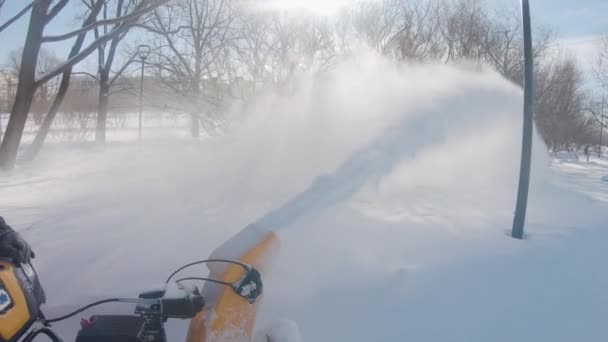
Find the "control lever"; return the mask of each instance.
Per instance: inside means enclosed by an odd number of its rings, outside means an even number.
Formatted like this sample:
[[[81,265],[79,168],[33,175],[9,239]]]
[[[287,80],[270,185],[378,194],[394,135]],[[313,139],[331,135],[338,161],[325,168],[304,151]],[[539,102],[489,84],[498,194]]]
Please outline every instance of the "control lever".
[[[175,282],[170,282],[165,285],[164,289],[158,289],[142,293],[139,297],[145,300],[157,300],[160,307],[160,314],[166,318],[192,318],[203,309],[205,303],[204,299],[196,286]],[[138,311],[146,311],[146,309],[140,306]]]
[[[256,299],[263,293],[263,284],[261,278],[261,274],[253,267],[248,265],[247,271],[240,280],[232,284],[232,287],[236,294],[248,300],[249,303],[251,304],[255,303]]]

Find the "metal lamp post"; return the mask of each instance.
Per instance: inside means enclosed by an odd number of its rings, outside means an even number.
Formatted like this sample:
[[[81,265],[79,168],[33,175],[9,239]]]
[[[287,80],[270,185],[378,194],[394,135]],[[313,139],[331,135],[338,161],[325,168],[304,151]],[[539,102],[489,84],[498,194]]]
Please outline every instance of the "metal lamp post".
[[[140,89],[139,96],[139,114],[138,137],[138,141],[142,141],[142,134],[143,112],[143,89],[144,71],[145,59],[149,56],[150,50],[150,45],[142,44],[138,46],[138,56],[140,57],[141,63]]]
[[[533,124],[534,98],[533,69],[532,37],[531,30],[530,9],[528,0],[522,0],[521,3],[523,28],[524,34],[524,103],[522,148],[520,169],[519,184],[517,198],[516,207],[512,229],[512,237],[518,239],[523,239],[530,178],[532,144]]]

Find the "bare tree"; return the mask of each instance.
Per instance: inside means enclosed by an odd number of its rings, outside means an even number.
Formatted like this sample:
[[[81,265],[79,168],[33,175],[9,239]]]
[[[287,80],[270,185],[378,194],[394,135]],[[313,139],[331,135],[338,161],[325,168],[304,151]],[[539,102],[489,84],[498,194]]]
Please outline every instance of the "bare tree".
[[[398,7],[398,30],[391,35],[387,43],[387,47],[395,58],[402,60],[420,60],[437,59],[443,56],[444,50],[440,40],[441,34],[440,18],[441,10],[440,3],[432,1],[426,1],[422,2],[414,1],[402,1],[397,3]]]
[[[57,112],[68,90],[72,72],[72,67],[69,67],[64,70],[58,92],[46,116],[44,121],[27,153],[26,158],[29,160],[35,158],[41,149]],[[104,2],[99,0],[90,10],[90,12],[87,17],[83,22],[82,26],[85,27],[89,25],[95,21],[101,9]],[[70,52],[69,57],[71,58],[78,54],[84,42],[87,33],[86,31],[79,34]]]
[[[32,8],[29,26],[20,67],[18,86],[14,104],[6,130],[5,137],[0,148],[0,167],[7,169],[14,167],[22,135],[32,102],[35,90],[58,75],[63,74],[62,82],[55,100],[43,124],[44,131],[40,133],[42,142],[59,106],[55,106],[55,101],[60,103],[67,90],[72,67],[84,59],[93,52],[101,45],[126,32],[145,14],[163,4],[167,0],[156,0],[140,1],[130,13],[126,13],[122,16],[104,21],[97,20],[97,14],[92,11],[93,17],[89,16],[85,19],[81,28],[64,34],[53,36],[44,36],[45,27],[60,13],[67,4],[69,0],[60,0],[52,6],[53,0],[37,0]],[[37,78],[35,72],[40,50],[43,43],[62,41],[76,37],[76,41],[66,61]],[[83,49],[79,46],[88,32],[99,26],[108,23],[117,24],[109,32],[95,39]],[[97,0],[97,2],[106,2],[103,0]]]
[[[521,84],[523,77],[523,41],[521,24],[521,20],[517,11],[513,10],[508,11],[503,9],[496,13],[494,20],[488,24],[486,31],[481,41],[485,54],[485,60],[491,65],[500,73],[507,78]]]
[[[353,9],[350,14],[355,37],[359,39],[370,47],[381,53],[386,53],[391,39],[399,30],[399,24],[400,10],[399,1],[391,0],[385,0],[376,2],[359,2],[355,4]]]
[[[600,100],[592,98],[589,102],[588,107],[584,109],[591,115],[589,116],[594,122],[595,120],[594,124],[599,125],[599,134],[597,137],[596,141],[591,143],[593,144],[597,143],[598,158],[601,158],[602,147],[604,144],[604,131],[608,126],[608,117],[605,113],[605,97],[601,96]]]
[[[377,2],[362,2],[356,6],[352,15],[353,27],[358,36],[363,38],[364,42],[381,53],[399,60],[418,60],[437,59],[443,56],[445,48],[441,39],[442,29],[440,25],[440,20],[443,13],[443,4],[438,1],[388,0],[384,0]]]
[[[113,65],[116,58],[117,49],[119,44],[125,37],[128,31],[124,32],[113,37],[109,42],[99,45],[97,49],[98,57],[98,73],[96,78],[99,84],[99,88],[96,132],[95,137],[97,143],[105,144],[106,136],[106,127],[109,99],[111,94],[110,90],[112,86],[134,60],[134,53],[111,75],[113,70]],[[109,18],[108,11],[114,12],[114,18],[120,18],[124,13],[128,13],[132,7],[136,5],[136,0],[116,0],[103,3],[102,20],[107,22]],[[106,35],[116,24],[105,24],[93,29],[96,40],[102,35]],[[87,4],[91,9],[95,3],[95,0],[88,0]]]
[[[272,34],[272,29],[276,14],[262,11],[239,16],[236,24],[240,37],[225,54],[224,61],[230,64],[225,66],[229,73],[240,75],[251,82],[250,90],[240,89],[244,94],[236,94],[243,97],[255,93],[259,87],[265,83],[271,78],[269,65],[273,55],[277,50],[279,42],[276,36]]]
[[[590,99],[583,90],[583,80],[581,72],[572,58],[559,58],[539,71],[539,76],[537,82],[537,87],[542,94],[539,98],[536,113],[536,123],[548,147],[554,152],[565,149],[571,149],[593,133],[593,121],[584,115]]]
[[[58,77],[56,77],[41,85],[36,91],[30,111],[33,114],[35,123],[38,125],[42,122],[43,115],[48,110],[51,100],[55,96],[59,83]],[[58,57],[50,51],[42,47],[40,50],[35,73],[37,78],[47,72],[56,67],[61,63]],[[23,49],[18,49],[13,51],[9,54],[10,72],[16,77],[19,75],[21,59],[22,59]]]
[[[191,118],[191,132],[193,137],[200,136],[200,123],[212,123],[211,117],[222,102],[227,80],[218,58],[229,43],[237,38],[233,29],[235,18],[232,0],[177,0],[153,12],[142,27],[155,34],[156,38],[151,42],[152,50],[148,60],[155,75],[176,100],[175,106],[190,114]]]
[[[597,48],[597,57],[593,67],[593,74],[598,85],[603,88],[608,88],[608,33],[600,38]]]
[[[288,41],[291,49],[293,47],[290,43],[295,39],[293,35],[285,40],[281,35],[283,26],[279,13],[272,11],[240,11],[237,16],[233,26],[238,38],[225,45],[218,57],[218,65],[223,71],[229,81],[229,92],[232,97],[246,101],[260,89],[272,87],[280,83],[281,65],[277,62],[282,51],[291,50],[282,48],[282,44]]]
[[[454,3],[443,3],[440,19],[441,25],[440,32],[445,45],[445,51],[444,60],[448,62],[465,59],[478,61],[483,59],[485,52],[483,46],[483,42],[491,24],[488,15],[487,11],[483,8],[478,0],[459,0]]]
[[[492,11],[479,0],[380,0],[355,2],[336,19],[316,16],[309,14],[262,10],[250,11],[244,2],[233,0],[170,0],[166,6],[158,7],[164,0],[81,0],[87,7],[81,28],[61,35],[44,36],[44,27],[65,5],[66,0],[35,0],[27,4],[15,20],[31,11],[30,28],[25,48],[30,50],[18,58],[18,63],[27,67],[19,69],[19,88],[9,125],[10,142],[7,136],[0,149],[0,166],[9,167],[14,161],[24,123],[33,102],[28,96],[54,78],[62,74],[62,80],[53,103],[32,146],[33,156],[38,151],[67,90],[74,65],[90,54],[97,52],[98,66],[94,77],[99,84],[96,141],[104,142],[110,95],[120,76],[132,61],[133,50],[122,61],[116,54],[129,29],[136,26],[147,30],[141,40],[148,42],[152,48],[145,67],[153,79],[171,100],[170,106],[190,116],[192,136],[197,137],[202,130],[211,130],[223,119],[222,115],[227,104],[236,99],[247,100],[261,89],[273,88],[282,92],[290,91],[298,74],[329,69],[357,43],[363,42],[380,53],[398,62],[440,60],[448,63],[466,61],[488,65],[513,82],[521,85],[523,70],[522,38],[519,14],[516,10]],[[588,109],[590,100],[582,85],[582,75],[572,59],[551,58],[550,49],[554,40],[551,31],[536,30],[535,39],[537,101],[536,122],[547,144],[554,150],[575,148],[595,139],[597,132],[597,121]],[[65,64],[49,66],[45,72],[31,72],[31,67],[41,61],[40,44],[77,38]],[[608,41],[606,37],[594,73],[599,84],[607,85]],[[89,124],[90,115],[77,122]],[[90,31],[94,37],[86,37]]]
[[[293,77],[297,72],[299,67],[301,67],[305,64],[302,60],[302,47],[299,42],[302,35],[301,31],[305,28],[305,24],[300,21],[303,18],[299,18],[289,15],[275,15],[270,21],[270,35],[272,36],[273,44],[268,65],[263,66],[269,71],[266,81],[267,85],[285,89],[289,89],[286,85]]]
[[[60,64],[60,60],[54,53],[41,46],[35,72],[37,77],[44,74]],[[8,55],[8,61],[9,59],[8,69],[14,76],[18,76],[21,68],[21,62],[23,53],[23,49],[21,48],[11,51]]]
[[[523,66],[524,62],[523,53],[523,40],[520,15],[516,8],[512,8],[507,10],[503,9],[496,12],[489,22],[485,33],[481,42],[484,53],[483,60],[490,64],[493,68],[506,78],[518,84],[523,85]],[[533,56],[537,64],[543,62],[554,42],[554,35],[552,31],[542,28],[536,30],[534,35],[535,39],[533,49]]]
[[[58,13],[67,3],[67,1],[61,1],[51,9],[51,0],[36,1],[31,11],[30,21],[22,56],[22,60],[20,64],[19,79],[16,96],[11,114],[2,143],[0,147],[0,167],[6,169],[13,168],[23,132],[36,87],[35,70],[40,49],[45,25],[55,16],[50,13]]]
[[[225,47],[225,54],[221,55],[222,61],[228,64],[225,69],[231,84],[232,94],[245,100],[259,89],[272,89],[276,91],[287,92],[293,88],[291,82],[297,74],[310,71],[322,71],[331,66],[336,55],[333,26],[328,19],[300,13],[281,13],[269,11],[257,11],[240,14],[235,24],[238,38]]]
[[[306,70],[314,69],[317,70],[322,70],[331,65],[335,56],[334,43],[334,36],[330,25],[327,18],[321,17],[310,16],[303,18],[298,31],[297,40],[299,48],[296,52],[303,60],[298,64]]]

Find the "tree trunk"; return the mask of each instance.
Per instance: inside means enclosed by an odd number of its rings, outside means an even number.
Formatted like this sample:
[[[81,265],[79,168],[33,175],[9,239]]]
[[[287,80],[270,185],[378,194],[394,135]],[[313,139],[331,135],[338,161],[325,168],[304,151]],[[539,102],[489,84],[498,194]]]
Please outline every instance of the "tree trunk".
[[[191,113],[191,133],[193,138],[200,138],[200,119],[196,111],[200,108],[198,104]],[[193,82],[193,86],[194,94],[196,94],[195,100],[199,104],[198,100],[201,94],[199,80],[201,80],[200,57],[197,55],[196,63],[195,68],[195,72],[196,76]]]
[[[191,116],[191,133],[193,138],[199,138],[200,136],[200,120],[197,113],[192,113]]]
[[[100,77],[99,87],[98,106],[97,118],[96,131],[96,143],[103,145],[106,141],[106,129],[107,115],[109,100],[110,85],[109,82],[109,75],[102,74]]]
[[[62,78],[58,91],[48,112],[32,144],[26,154],[25,159],[31,161],[38,155],[50,130],[52,124],[68,90],[73,67],[69,66],[63,71]],[[69,53],[69,59],[78,54],[83,44],[87,32],[78,35]],[[83,22],[83,27],[93,23],[101,8],[101,2],[99,2],[89,15],[87,19]]]
[[[63,74],[60,86],[52,104],[39,129],[34,140],[28,149],[24,158],[25,160],[30,161],[34,159],[39,153],[50,130],[53,121],[61,105],[69,87],[72,70],[72,68],[68,68]]]
[[[15,164],[24,129],[32,102],[34,93],[36,88],[35,75],[36,68],[39,52],[42,42],[42,37],[45,25],[47,12],[52,0],[42,0],[37,2],[32,9],[27,35],[23,51],[16,96],[2,144],[0,147],[0,168],[7,169],[12,169]]]

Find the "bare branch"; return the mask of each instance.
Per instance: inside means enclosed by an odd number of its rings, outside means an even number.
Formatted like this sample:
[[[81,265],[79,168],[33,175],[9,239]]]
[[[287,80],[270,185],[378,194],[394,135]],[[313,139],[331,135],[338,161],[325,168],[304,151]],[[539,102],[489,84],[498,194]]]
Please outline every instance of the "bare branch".
[[[126,15],[120,17],[109,19],[97,21],[87,26],[74,31],[59,35],[53,36],[47,36],[42,38],[43,43],[51,42],[55,42],[65,40],[76,36],[80,34],[91,30],[97,27],[104,25],[117,24],[130,20],[134,18],[140,18],[143,14],[147,13],[157,7],[162,3],[169,0],[158,1],[150,2],[151,5],[138,10]]]
[[[595,80],[604,93],[608,85],[608,34],[600,38],[597,47],[597,56],[594,64],[592,70]]]
[[[0,26],[0,32],[1,32],[11,25],[13,23],[19,19],[31,9],[39,0],[33,0],[32,2],[25,7],[19,12],[5,23],[4,24]]]
[[[161,33],[160,33],[166,40],[168,45],[171,50],[181,62],[188,73],[192,75],[192,71],[189,65],[186,61],[181,53],[177,49],[173,40],[171,39],[169,31],[165,27],[162,20],[157,12],[154,12],[154,16],[159,26]]]
[[[134,24],[133,27],[141,28],[153,33],[161,35],[168,34],[176,34],[178,33],[182,30],[189,29],[189,27],[188,26],[182,25],[177,28],[173,30],[165,31],[159,30],[147,25],[143,24]]]
[[[92,78],[96,80],[100,79],[97,76],[87,72],[72,72],[72,75],[84,75]]]
[[[88,46],[79,53],[74,56],[70,58],[61,66],[41,76],[37,83],[42,84],[56,76],[62,73],[65,68],[71,67],[78,63],[87,57],[91,53],[101,45],[112,39],[117,32],[118,34],[118,29],[107,34],[102,36],[94,41]],[[128,29],[128,27],[124,27],[119,30],[124,30]]]
[[[56,15],[66,6],[69,0],[62,0],[54,6],[49,12],[47,16],[45,21],[47,25],[51,20],[53,20]]]
[[[81,1],[87,8],[92,9],[93,7],[93,5],[87,0],[81,0]]]
[[[109,83],[111,86],[118,78],[122,77],[121,76],[124,72],[135,60],[136,55],[134,54],[127,62],[123,64],[123,65],[115,74],[110,80]]]
[[[67,68],[71,67],[84,59],[99,47],[117,36],[129,30],[134,23],[140,18],[140,16],[146,13],[139,8],[135,8],[134,13],[139,13],[139,16],[125,16],[125,19],[108,33],[99,37],[92,42],[84,49],[77,54],[71,57],[62,65],[47,73],[42,75],[40,79],[35,82],[38,84],[42,84],[63,72]],[[144,7],[149,11],[167,2],[169,0],[155,0],[150,2],[152,5]],[[81,34],[86,34],[86,30],[85,32],[81,32]]]

